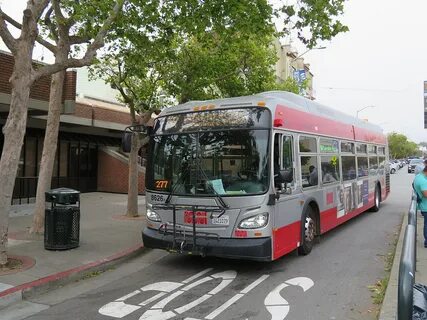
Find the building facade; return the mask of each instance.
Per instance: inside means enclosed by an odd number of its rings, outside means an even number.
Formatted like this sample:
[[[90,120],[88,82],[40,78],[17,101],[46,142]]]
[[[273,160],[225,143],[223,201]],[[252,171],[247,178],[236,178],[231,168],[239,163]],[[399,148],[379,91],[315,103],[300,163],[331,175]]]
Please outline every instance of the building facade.
[[[279,39],[274,39],[274,44],[276,51],[278,59],[275,66],[276,76],[277,82],[282,82],[289,78],[295,79],[298,82],[307,81],[307,88],[300,93],[308,99],[314,100],[313,87],[313,75],[310,69],[310,65],[304,62],[304,58],[299,56],[298,52],[293,48],[289,45],[282,45]]]
[[[98,191],[127,193],[128,172],[127,155],[120,152],[120,145],[122,132],[130,123],[129,109],[118,103],[103,101],[83,96],[76,97],[76,89],[77,71],[66,71],[63,96],[63,103],[57,148],[51,187],[68,187],[84,192]],[[13,202],[31,202],[35,196],[43,146],[49,100],[50,86],[50,77],[45,77],[36,82],[31,89],[26,133],[20,159],[13,197]],[[9,53],[0,51],[0,128],[4,125],[7,119],[11,95],[11,89],[9,79],[12,73],[14,63],[13,58]],[[140,167],[140,176],[139,191],[144,193],[144,169]],[[0,152],[3,147],[4,137],[0,134]]]

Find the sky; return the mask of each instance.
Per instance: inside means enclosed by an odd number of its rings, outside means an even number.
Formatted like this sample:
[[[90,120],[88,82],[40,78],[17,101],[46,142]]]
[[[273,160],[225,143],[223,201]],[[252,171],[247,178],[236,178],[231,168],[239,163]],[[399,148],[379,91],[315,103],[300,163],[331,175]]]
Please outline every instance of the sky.
[[[345,6],[345,12],[340,20],[350,28],[349,32],[339,35],[328,42],[320,43],[327,49],[310,51],[304,55],[305,61],[310,64],[314,77],[314,89],[316,101],[355,116],[357,111],[368,106],[373,106],[359,112],[359,117],[381,126],[385,132],[398,132],[406,135],[415,142],[427,141],[427,132],[424,127],[423,81],[427,79],[427,21],[425,17],[427,10],[427,1],[423,0],[348,0]],[[0,0],[1,9],[13,17],[20,19],[26,0]],[[44,56],[45,61],[49,61],[49,54],[47,50],[36,49],[34,58],[39,59]],[[302,52],[306,50],[296,39],[292,39],[292,45]],[[282,40],[283,44],[289,43],[290,38]],[[5,49],[4,44],[0,43],[0,49]]]

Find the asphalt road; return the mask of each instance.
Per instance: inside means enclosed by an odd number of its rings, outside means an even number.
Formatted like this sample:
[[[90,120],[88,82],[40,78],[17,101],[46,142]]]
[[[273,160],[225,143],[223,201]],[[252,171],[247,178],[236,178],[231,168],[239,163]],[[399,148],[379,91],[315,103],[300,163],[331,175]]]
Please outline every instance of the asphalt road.
[[[281,320],[286,319],[309,320],[335,319],[339,320],[358,319],[375,319],[378,307],[373,304],[369,287],[385,276],[384,259],[410,202],[412,176],[403,168],[391,177],[392,193],[377,213],[366,212],[323,236],[310,255],[302,257],[292,253],[275,262],[263,263],[172,255],[155,250],[127,265],[93,278],[57,290],[27,303],[26,308],[33,308],[33,312],[46,309],[27,318],[32,320],[61,319],[123,319],[127,320],[140,319],[160,320],[165,319],[185,319],[189,320],[206,319],[224,320],[239,319],[247,320],[264,319]],[[150,301],[153,296],[158,299]]]

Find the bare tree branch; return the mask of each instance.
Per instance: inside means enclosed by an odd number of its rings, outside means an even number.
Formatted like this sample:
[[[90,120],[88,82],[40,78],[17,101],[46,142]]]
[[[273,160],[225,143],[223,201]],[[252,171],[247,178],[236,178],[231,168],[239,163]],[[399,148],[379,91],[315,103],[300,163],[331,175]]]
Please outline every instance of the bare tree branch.
[[[45,47],[49,50],[54,53],[56,52],[56,48],[55,45],[47,41],[40,36],[38,36],[36,40],[38,43]],[[3,15],[4,20],[16,28],[20,30],[22,30],[22,25],[5,13],[3,12],[0,13],[2,15]]]
[[[54,9],[56,24],[58,29],[59,39],[60,37],[63,41],[69,37],[69,30],[71,26],[67,24],[67,19],[65,18],[63,14],[58,0],[51,0],[52,2],[52,6]]]
[[[70,45],[81,44],[85,43],[89,43],[91,39],[89,36],[83,36],[71,35],[73,36],[69,36],[69,41]]]
[[[54,24],[53,23],[51,19],[51,16],[54,10],[52,6],[51,6],[46,13],[44,18],[44,22],[48,27],[50,31],[51,35],[56,42],[58,41],[58,34]]]
[[[3,40],[5,44],[12,53],[15,53],[16,51],[17,40],[13,37],[9,30],[7,26],[4,12],[3,12],[0,7],[0,36]]]
[[[91,64],[96,56],[97,50],[101,48],[104,44],[104,39],[112,24],[117,17],[121,10],[125,0],[120,0],[116,2],[116,3],[112,11],[100,29],[93,42],[89,45],[83,58],[77,59],[71,58],[61,63],[56,63],[51,65],[47,65],[43,66],[37,70],[33,71],[32,78],[34,81],[44,76],[46,76],[68,68],[76,68],[86,66]]]
[[[34,12],[33,10],[35,20],[38,21],[41,17],[43,13],[48,5],[50,1],[51,0],[37,0],[39,1],[35,1],[34,8]]]

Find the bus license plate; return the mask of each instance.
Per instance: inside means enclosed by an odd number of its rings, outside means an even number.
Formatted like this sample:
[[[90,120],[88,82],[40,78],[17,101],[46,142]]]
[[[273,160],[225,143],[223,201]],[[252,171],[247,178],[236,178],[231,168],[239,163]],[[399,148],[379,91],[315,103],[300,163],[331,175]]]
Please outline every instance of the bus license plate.
[[[223,215],[223,216],[215,218],[212,218],[212,224],[217,225],[229,225],[229,216]]]

